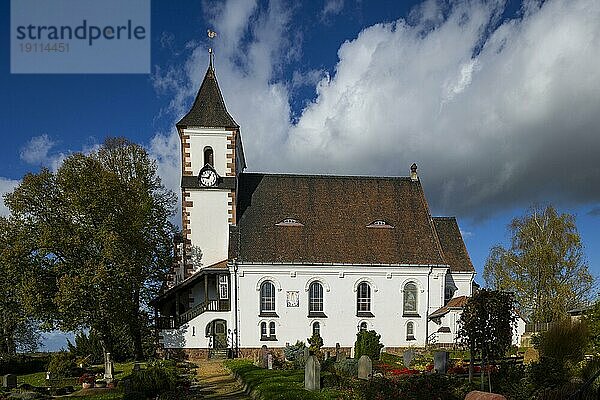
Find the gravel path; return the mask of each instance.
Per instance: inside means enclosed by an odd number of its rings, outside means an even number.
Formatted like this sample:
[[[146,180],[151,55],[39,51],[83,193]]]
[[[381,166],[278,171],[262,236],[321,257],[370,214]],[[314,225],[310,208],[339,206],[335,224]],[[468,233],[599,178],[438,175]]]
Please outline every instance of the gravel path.
[[[200,399],[229,399],[234,400],[238,399],[242,400],[251,399],[244,392],[242,387],[223,365],[221,360],[206,360],[198,362],[197,372],[199,383],[197,387],[192,388],[195,398]]]

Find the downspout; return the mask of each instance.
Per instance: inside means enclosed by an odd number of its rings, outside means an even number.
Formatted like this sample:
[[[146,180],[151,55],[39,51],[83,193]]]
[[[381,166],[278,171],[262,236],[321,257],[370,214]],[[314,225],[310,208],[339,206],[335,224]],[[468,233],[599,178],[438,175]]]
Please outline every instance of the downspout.
[[[238,281],[238,267],[237,260],[235,259],[233,260],[234,272],[234,285],[235,289],[234,298],[234,323],[235,345],[235,358],[239,357],[239,341],[238,318],[238,288],[239,290]]]
[[[425,327],[426,331],[425,344],[426,347],[428,345],[429,337],[429,314],[430,292],[430,279],[433,268],[431,265],[428,273],[427,288],[427,297],[426,312]]]

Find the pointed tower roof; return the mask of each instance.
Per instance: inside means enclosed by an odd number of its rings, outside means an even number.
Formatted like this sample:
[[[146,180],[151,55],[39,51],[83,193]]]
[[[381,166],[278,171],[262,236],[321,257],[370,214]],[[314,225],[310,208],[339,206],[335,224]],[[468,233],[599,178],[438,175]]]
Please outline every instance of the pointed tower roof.
[[[239,128],[239,126],[228,112],[225,105],[217,80],[212,60],[212,54],[211,54],[209,66],[194,102],[190,110],[176,125],[179,128],[190,126],[208,127]]]

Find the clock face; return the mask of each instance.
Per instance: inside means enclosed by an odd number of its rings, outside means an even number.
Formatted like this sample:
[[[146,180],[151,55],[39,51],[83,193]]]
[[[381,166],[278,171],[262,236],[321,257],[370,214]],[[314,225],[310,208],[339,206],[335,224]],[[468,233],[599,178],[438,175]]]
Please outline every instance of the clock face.
[[[217,175],[214,170],[207,169],[202,172],[200,176],[200,181],[203,186],[213,186],[216,184],[217,180]]]

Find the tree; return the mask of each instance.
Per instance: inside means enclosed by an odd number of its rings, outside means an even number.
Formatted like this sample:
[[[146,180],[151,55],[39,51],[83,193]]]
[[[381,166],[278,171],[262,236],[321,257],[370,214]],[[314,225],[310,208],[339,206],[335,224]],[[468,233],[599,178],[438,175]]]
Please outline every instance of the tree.
[[[515,292],[517,305],[520,311],[533,322],[549,322],[566,316],[568,310],[581,306],[588,300],[594,281],[585,262],[581,240],[575,222],[575,216],[568,214],[559,214],[551,205],[544,208],[536,207],[531,208],[528,214],[522,217],[513,219],[509,227],[511,234],[511,246],[507,249],[500,245],[492,247],[484,268],[484,278],[488,287]]]
[[[26,238],[22,237],[14,228],[9,219],[0,217],[0,354],[13,354],[18,351],[28,352],[37,350],[40,340],[39,331],[35,323],[25,312],[23,300],[25,296],[24,286],[25,276],[24,272],[27,263]]]
[[[499,358],[504,357],[512,343],[512,335],[516,318],[514,307],[513,295],[510,293],[486,289],[480,289],[469,298],[461,316],[458,335],[463,344],[469,347],[471,355],[469,377],[472,378],[473,370],[473,359],[475,354],[480,355],[482,362],[482,390],[483,388],[483,377],[484,367]],[[491,381],[489,381],[490,388],[491,392]]]
[[[27,305],[30,312],[45,323],[45,327],[73,331],[89,328],[99,339],[105,353],[110,352],[124,332],[132,344],[136,358],[143,357],[141,330],[148,299],[154,295],[169,267],[172,247],[171,242],[175,229],[168,219],[174,214],[175,195],[165,189],[156,173],[156,166],[142,147],[122,139],[108,139],[99,150],[88,155],[77,153],[69,156],[54,174],[45,168],[39,174],[27,174],[15,191],[4,198],[19,231],[27,233],[29,244],[29,289],[33,299]]]
[[[381,349],[385,346],[380,342],[381,336],[374,330],[367,331],[365,330],[360,330],[357,334],[357,339],[355,343],[355,358],[359,358],[363,355],[367,355],[373,360],[379,360]]]

